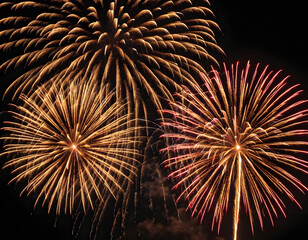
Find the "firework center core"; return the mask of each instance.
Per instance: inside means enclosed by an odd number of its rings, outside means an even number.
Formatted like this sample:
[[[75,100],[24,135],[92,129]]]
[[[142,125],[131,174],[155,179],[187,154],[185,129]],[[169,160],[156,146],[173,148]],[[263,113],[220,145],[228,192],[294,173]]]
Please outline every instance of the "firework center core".
[[[77,149],[77,145],[74,143],[71,144],[71,149],[73,150]]]
[[[240,146],[238,143],[235,147],[237,151],[239,151],[241,147]]]

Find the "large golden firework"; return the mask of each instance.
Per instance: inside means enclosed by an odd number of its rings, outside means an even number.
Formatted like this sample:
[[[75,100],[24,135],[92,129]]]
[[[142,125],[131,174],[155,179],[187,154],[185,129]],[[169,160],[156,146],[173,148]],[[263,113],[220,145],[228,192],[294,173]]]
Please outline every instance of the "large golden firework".
[[[134,147],[137,142],[135,135],[136,127],[128,120],[129,116],[124,113],[125,105],[119,105],[111,101],[113,93],[106,95],[97,90],[97,85],[72,82],[65,87],[54,84],[50,87],[40,87],[31,98],[22,94],[20,98],[24,102],[23,106],[14,106],[14,110],[10,112],[13,120],[5,122],[3,129],[7,132],[7,136],[1,138],[5,140],[3,155],[7,155],[10,160],[4,164],[4,168],[10,168],[15,176],[11,181],[20,182],[26,185],[21,192],[33,193],[37,198],[35,205],[41,202],[48,205],[48,212],[55,205],[57,214],[62,211],[71,213],[76,206],[81,203],[85,212],[88,207],[93,208],[93,204],[96,199],[103,201],[111,195],[116,199],[123,193],[125,194],[125,185],[132,180],[137,171],[136,165],[138,152]]]
[[[163,163],[172,169],[170,176],[178,182],[173,188],[184,187],[178,199],[184,198],[189,201],[188,208],[203,221],[206,212],[213,210],[212,230],[217,223],[218,233],[223,217],[233,200],[233,221],[234,239],[237,239],[237,234],[241,202],[242,203],[249,217],[253,233],[254,217],[258,218],[263,229],[263,218],[266,214],[274,225],[273,216],[277,217],[280,211],[285,217],[285,200],[278,195],[283,194],[300,206],[289,188],[294,187],[302,192],[307,191],[307,187],[294,175],[296,170],[307,174],[308,162],[304,159],[308,153],[306,149],[308,145],[306,138],[308,134],[307,123],[308,110],[305,108],[306,100],[298,100],[298,96],[301,92],[297,85],[291,86],[287,84],[287,77],[280,80],[277,73],[269,72],[267,67],[262,71],[258,73],[258,66],[251,72],[249,61],[243,70],[239,71],[239,64],[233,65],[229,71],[225,65],[223,75],[214,69],[212,79],[203,74],[204,86],[195,85],[192,89],[186,88],[184,92],[179,93],[180,101],[171,103],[173,110],[164,111],[169,118],[164,124],[167,132],[163,136],[172,140],[173,144],[164,149],[170,151],[173,155]]]
[[[12,83],[10,88],[17,88],[16,94],[30,89],[35,85],[49,79],[53,81],[62,81],[80,78],[86,81],[100,82],[100,87],[106,87],[106,91],[116,88],[116,97],[119,101],[125,97],[130,104],[129,111],[138,114],[142,111],[147,115],[145,101],[151,101],[157,108],[161,108],[160,96],[168,99],[172,99],[170,87],[174,89],[179,88],[181,82],[194,83],[194,79],[199,71],[204,71],[204,66],[216,63],[215,59],[211,54],[216,51],[223,52],[216,44],[213,29],[219,28],[213,20],[213,14],[210,9],[208,1],[168,0],[76,0],[57,0],[35,1],[7,1],[0,4],[0,8],[6,15],[0,20],[0,24],[3,29],[0,33],[0,51],[10,53],[0,67],[0,70],[5,71],[12,69],[19,69],[20,76]]]

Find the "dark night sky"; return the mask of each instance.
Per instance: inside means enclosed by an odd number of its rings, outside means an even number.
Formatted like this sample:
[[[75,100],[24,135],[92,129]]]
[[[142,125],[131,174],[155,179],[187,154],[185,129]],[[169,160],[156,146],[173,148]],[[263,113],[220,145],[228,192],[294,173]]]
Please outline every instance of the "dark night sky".
[[[308,97],[307,50],[307,10],[305,1],[292,1],[260,0],[256,1],[232,0],[211,0],[212,9],[222,30],[222,34],[217,32],[218,43],[224,50],[226,54],[225,60],[229,63],[239,60],[243,62],[250,60],[254,63],[262,62],[262,66],[269,64],[271,69],[276,70],[283,69],[283,75],[291,75],[290,81],[295,84],[299,82],[306,91],[304,96]],[[60,218],[58,225],[54,228],[54,218],[47,215],[45,209],[33,209],[32,199],[25,196],[19,197],[14,185],[7,186],[8,177],[6,173],[0,172],[0,207],[1,225],[0,229],[1,239],[75,239],[71,235],[72,222],[69,217]],[[308,198],[299,194],[298,198],[303,207],[302,211],[289,201],[287,201],[287,220],[281,217],[277,220],[274,229],[267,223],[263,232],[257,226],[254,239],[269,239],[297,239],[293,236],[300,236],[304,239],[308,239],[307,227],[308,215]],[[244,229],[242,239],[251,239],[250,229]],[[248,226],[248,217],[242,216],[243,226]],[[303,183],[308,184],[306,176]],[[172,236],[166,236],[169,240],[173,239]]]

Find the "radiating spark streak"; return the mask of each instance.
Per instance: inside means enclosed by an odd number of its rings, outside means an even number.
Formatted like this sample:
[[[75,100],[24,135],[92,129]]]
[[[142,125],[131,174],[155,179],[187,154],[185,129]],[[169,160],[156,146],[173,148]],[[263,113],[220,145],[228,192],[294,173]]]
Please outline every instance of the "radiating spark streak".
[[[133,147],[140,141],[135,136],[135,131],[138,131],[138,127],[131,123],[137,121],[124,112],[126,105],[121,103],[112,101],[114,93],[105,95],[103,90],[97,90],[97,85],[88,83],[72,81],[69,85],[54,84],[40,87],[31,97],[21,95],[20,99],[24,102],[23,106],[14,106],[15,110],[9,112],[14,120],[7,121],[2,129],[7,132],[7,136],[1,137],[5,142],[3,155],[7,155],[10,160],[5,163],[4,168],[10,168],[14,176],[10,182],[22,182],[26,179],[26,184],[21,193],[33,194],[37,197],[35,205],[42,201],[42,205],[48,204],[48,212],[55,206],[57,215],[63,211],[71,213],[76,206],[81,203],[85,212],[89,205],[93,209],[95,199],[103,201],[109,196],[103,193],[106,189],[112,197],[116,199],[123,193],[126,182],[133,182],[132,176],[137,174],[137,157],[141,155],[138,150]]]
[[[179,100],[170,102],[171,110],[162,110],[165,117],[163,124],[165,132],[162,136],[172,143],[161,151],[168,151],[170,157],[164,161],[164,165],[172,171],[169,175],[175,182],[174,189],[182,189],[176,201],[183,199],[189,202],[187,208],[191,210],[193,216],[197,215],[201,222],[205,219],[206,213],[213,210],[212,230],[216,224],[219,233],[223,217],[227,211],[229,206],[233,203],[233,240],[238,238],[239,219],[242,201],[246,213],[249,217],[252,233],[254,232],[254,218],[258,219],[261,229],[263,229],[263,218],[267,215],[274,226],[274,216],[279,218],[279,213],[286,217],[284,200],[278,194],[283,194],[293,202],[301,207],[291,190],[292,186],[304,194],[308,189],[293,173],[296,170],[308,174],[308,164],[305,158],[308,153],[305,149],[308,145],[307,137],[308,131],[306,127],[308,119],[307,100],[302,100],[298,98],[302,91],[298,89],[299,85],[288,86],[286,77],[282,81],[278,80],[281,70],[276,73],[268,72],[268,67],[259,73],[259,63],[252,72],[249,61],[244,69],[239,71],[239,63],[232,65],[230,71],[224,64],[224,75],[213,69],[211,78],[202,74],[205,84],[186,87],[176,95]]]
[[[234,221],[233,219],[234,227],[233,240],[236,240],[237,238],[238,227],[239,219],[240,206],[241,192],[241,188],[242,176],[241,178],[242,170],[242,160],[240,152],[240,146],[238,145],[236,145],[236,149],[238,152],[237,161],[236,166],[237,164],[237,173],[235,187],[236,194],[235,192],[234,207]]]

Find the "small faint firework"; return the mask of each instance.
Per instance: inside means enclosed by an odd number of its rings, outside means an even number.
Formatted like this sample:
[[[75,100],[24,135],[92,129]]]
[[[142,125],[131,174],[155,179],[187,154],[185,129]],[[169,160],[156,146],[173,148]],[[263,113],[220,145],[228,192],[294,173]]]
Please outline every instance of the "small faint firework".
[[[0,21],[1,28],[0,35],[0,52],[8,53],[0,66],[0,71],[9,71],[13,69],[19,69],[16,79],[8,90],[13,88],[17,90],[14,95],[25,92],[48,79],[54,82],[75,79],[98,82],[108,92],[115,88],[117,100],[127,99],[129,111],[147,116],[147,107],[145,103],[149,101],[157,108],[161,109],[161,98],[173,99],[170,89],[180,88],[180,82],[195,84],[194,75],[197,76],[199,71],[205,71],[204,66],[217,63],[212,53],[223,51],[216,44],[213,29],[219,29],[217,24],[212,20],[214,17],[207,1],[165,0],[160,1],[154,0],[60,0],[40,1],[33,1],[6,1],[0,4],[1,12],[5,13]]]
[[[204,86],[195,85],[191,88],[187,88],[178,94],[180,101],[171,102],[172,110],[164,110],[165,115],[169,117],[163,124],[167,132],[162,136],[174,142],[164,149],[173,155],[163,162],[172,171],[170,176],[177,182],[173,189],[183,187],[178,199],[185,198],[188,202],[188,207],[192,212],[192,216],[197,215],[202,223],[205,213],[213,210],[212,231],[216,223],[219,232],[222,219],[227,211],[229,204],[233,203],[233,223],[234,239],[237,239],[238,226],[241,202],[249,217],[252,231],[254,232],[254,219],[256,215],[263,230],[263,217],[267,214],[273,226],[274,222],[273,216],[278,217],[279,212],[286,217],[284,200],[278,195],[283,194],[300,206],[291,191],[291,187],[295,188],[304,193],[308,188],[294,175],[296,170],[307,175],[308,163],[304,158],[308,153],[306,149],[308,145],[307,138],[308,109],[304,106],[308,100],[298,100],[298,96],[302,91],[298,89],[298,85],[287,85],[287,78],[279,79],[279,73],[269,72],[267,66],[263,71],[259,71],[259,64],[252,72],[249,61],[243,70],[239,71],[239,63],[232,65],[229,71],[225,64],[222,76],[217,70],[212,70],[213,78],[203,74]]]
[[[24,95],[19,96],[24,106],[13,106],[14,110],[9,112],[12,116],[12,120],[5,122],[3,129],[8,134],[1,139],[5,141],[4,152],[0,155],[6,155],[9,160],[4,164],[4,168],[12,169],[13,178],[10,182],[19,182],[26,185],[20,193],[34,194],[37,198],[35,205],[40,202],[44,205],[48,205],[48,212],[55,206],[56,213],[59,214],[63,211],[70,214],[80,202],[85,212],[88,207],[92,208],[96,198],[102,201],[110,195],[117,199],[121,193],[125,194],[125,184],[130,181],[137,170],[135,157],[139,154],[137,150],[133,148],[137,142],[134,134],[136,130],[133,124],[128,121],[129,116],[123,112],[126,105],[119,105],[110,101],[115,94],[111,93],[106,96],[98,90],[96,85],[73,82],[67,86],[59,86],[55,84],[50,87],[40,87],[31,98]]]

